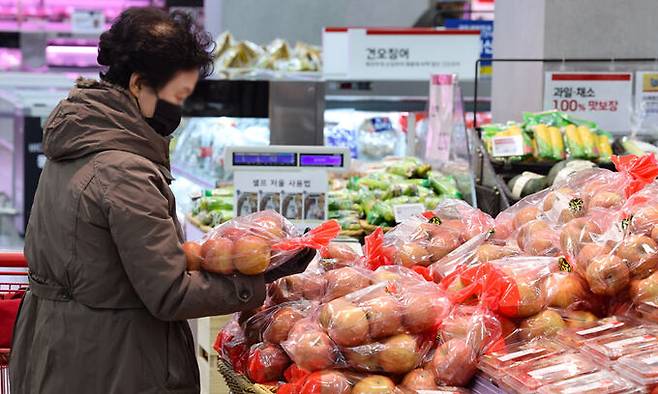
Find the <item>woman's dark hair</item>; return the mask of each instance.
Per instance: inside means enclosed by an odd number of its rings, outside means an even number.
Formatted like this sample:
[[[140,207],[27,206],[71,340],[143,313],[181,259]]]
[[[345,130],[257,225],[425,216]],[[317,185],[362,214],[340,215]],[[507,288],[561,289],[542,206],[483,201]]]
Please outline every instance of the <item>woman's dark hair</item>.
[[[102,66],[106,66],[106,71],[99,74],[102,80],[127,88],[133,72],[139,74],[147,85],[155,89],[163,87],[178,71],[199,69],[201,77],[206,77],[212,73],[213,58],[211,54],[215,44],[210,35],[197,25],[188,14],[178,11],[169,14],[157,8],[148,7],[146,8],[130,8],[121,13],[109,30],[100,35],[97,61]]]

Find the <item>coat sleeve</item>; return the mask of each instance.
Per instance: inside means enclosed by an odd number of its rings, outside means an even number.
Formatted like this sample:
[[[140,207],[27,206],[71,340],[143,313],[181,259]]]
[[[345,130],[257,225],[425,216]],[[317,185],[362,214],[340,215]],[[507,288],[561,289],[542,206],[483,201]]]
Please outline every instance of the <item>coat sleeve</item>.
[[[136,292],[149,311],[160,320],[179,320],[231,313],[256,308],[263,303],[265,296],[265,285],[263,275],[247,276],[236,274],[227,276],[198,271],[187,273],[185,256],[178,238],[174,219],[170,216],[169,203],[165,193],[168,186],[156,168],[150,162],[144,163],[140,157],[115,164],[106,164],[96,169],[103,189],[103,203],[112,237],[117,249],[124,269]]]

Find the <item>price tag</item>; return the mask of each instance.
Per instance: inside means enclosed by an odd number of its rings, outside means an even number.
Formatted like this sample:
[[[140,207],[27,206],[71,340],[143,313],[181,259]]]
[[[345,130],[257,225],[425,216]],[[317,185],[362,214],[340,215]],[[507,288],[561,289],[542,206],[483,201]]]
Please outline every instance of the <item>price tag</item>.
[[[71,16],[71,29],[73,33],[94,34],[98,34],[103,32],[105,28],[105,16],[102,10],[74,10]]]
[[[544,108],[548,110],[558,110],[578,117],[596,122],[602,129],[610,131],[629,131],[631,127],[631,119],[633,79],[633,73],[591,73],[547,72],[545,80],[544,97]]]
[[[569,370],[572,364],[568,363],[564,363],[555,365],[538,369],[528,372],[528,375],[535,379],[540,379],[547,375],[557,372],[565,371]]]
[[[504,362],[509,361],[529,355],[532,355],[537,354],[542,352],[546,349],[540,348],[531,348],[524,350],[515,352],[507,354],[498,358],[499,361]]]
[[[497,157],[520,156],[524,154],[523,137],[519,135],[513,136],[496,136],[492,138],[492,156]]]
[[[409,218],[414,216],[419,215],[426,211],[425,205],[417,203],[413,203],[411,204],[404,204],[394,205],[393,208],[394,213],[396,222],[399,223]]]
[[[584,336],[608,330],[614,328],[622,327],[624,324],[623,322],[613,322],[609,323],[576,332],[577,335]]]
[[[654,341],[656,338],[650,335],[641,336],[620,340],[605,344],[604,346],[610,349],[617,349],[622,348],[626,346],[635,344],[646,343]]]

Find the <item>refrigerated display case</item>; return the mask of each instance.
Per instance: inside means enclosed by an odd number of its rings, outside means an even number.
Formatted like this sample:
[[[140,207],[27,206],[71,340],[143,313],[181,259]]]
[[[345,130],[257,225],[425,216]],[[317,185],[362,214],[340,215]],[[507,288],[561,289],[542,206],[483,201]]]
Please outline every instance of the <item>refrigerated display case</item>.
[[[98,68],[96,61],[98,38],[101,33],[109,28],[111,22],[124,10],[131,7],[158,6],[162,7],[166,5],[164,0],[108,0],[101,2],[90,2],[86,0],[0,0],[0,70],[38,70],[52,68]]]
[[[16,212],[12,221],[18,234],[24,233],[41,170],[45,162],[41,144],[43,123],[57,103],[66,96],[77,75],[57,74],[4,73],[9,77],[0,81],[0,167],[2,171],[0,178],[0,195],[3,195],[5,211],[13,210]]]
[[[231,181],[232,173],[224,166],[224,150],[230,146],[308,145],[323,145],[322,129],[324,102],[324,83],[317,78],[267,74],[259,74],[257,79],[209,79],[200,81],[192,95],[185,102],[183,120],[175,134],[171,149],[172,173],[176,179],[172,184],[172,189],[177,197],[178,211],[182,214],[192,211],[192,197],[197,198],[205,191]]]
[[[362,162],[369,163],[380,162],[388,156],[412,156],[425,159],[425,147],[427,142],[429,98],[429,81],[412,81],[374,80],[370,81],[326,80],[325,145],[348,147],[357,163]],[[460,81],[458,87],[464,94],[458,93],[456,119],[461,123],[456,126],[452,139],[459,135],[451,149],[449,162],[433,163],[444,173],[453,175],[457,178],[460,192],[469,203],[476,205],[473,181],[473,174],[470,167],[470,145],[467,140],[463,111],[473,108],[473,81]],[[480,116],[486,116],[489,106],[489,99],[484,92],[479,98],[478,107],[484,111]],[[486,83],[484,89],[489,89]]]

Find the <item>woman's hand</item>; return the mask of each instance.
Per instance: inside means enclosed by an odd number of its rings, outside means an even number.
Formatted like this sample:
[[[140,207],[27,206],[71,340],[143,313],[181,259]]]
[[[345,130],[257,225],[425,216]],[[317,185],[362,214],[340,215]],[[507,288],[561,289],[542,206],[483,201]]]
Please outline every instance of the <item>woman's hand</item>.
[[[270,283],[275,281],[280,278],[304,272],[309,264],[314,258],[317,252],[315,249],[309,248],[305,248],[300,250],[285,263],[270,270],[264,273],[266,283]]]

